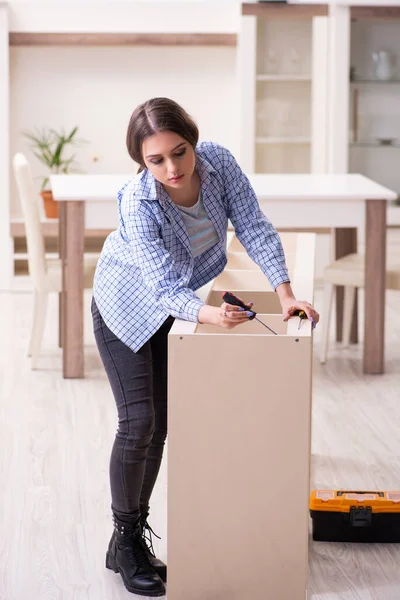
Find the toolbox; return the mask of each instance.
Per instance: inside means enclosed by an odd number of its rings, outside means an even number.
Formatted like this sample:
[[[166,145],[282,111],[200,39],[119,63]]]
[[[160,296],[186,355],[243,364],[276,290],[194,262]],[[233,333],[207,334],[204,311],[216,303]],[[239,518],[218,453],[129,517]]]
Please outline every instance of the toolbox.
[[[343,542],[363,542],[400,543],[400,491],[351,491],[313,490],[310,497],[310,514],[312,521],[313,540],[318,541]]]

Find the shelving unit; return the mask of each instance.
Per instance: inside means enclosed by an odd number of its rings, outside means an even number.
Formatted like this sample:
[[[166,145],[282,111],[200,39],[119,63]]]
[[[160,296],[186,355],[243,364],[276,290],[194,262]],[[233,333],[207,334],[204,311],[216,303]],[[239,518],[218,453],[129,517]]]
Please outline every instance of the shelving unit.
[[[363,13],[358,13],[358,18],[351,23],[351,39],[350,64],[355,73],[350,83],[349,111],[350,115],[349,124],[350,129],[349,140],[349,172],[359,172],[400,193],[400,178],[398,164],[399,156],[397,151],[400,147],[400,118],[398,112],[400,97],[400,11],[396,10],[395,14],[387,14],[386,20],[382,19],[382,15],[368,13],[368,18],[364,18]],[[381,80],[375,77],[372,53],[385,50],[395,57],[393,79]],[[390,144],[380,140],[391,140]]]
[[[202,299],[213,306],[221,306],[221,291],[228,289],[248,302],[252,301],[260,319],[275,331],[276,336],[254,320],[231,329],[176,320],[169,334],[168,410],[169,426],[168,479],[168,594],[175,600],[223,599],[231,597],[238,599],[305,600],[307,587],[309,478],[312,394],[312,341],[311,323],[305,320],[300,327],[298,317],[283,322],[279,300],[262,272],[249,258],[238,240],[234,238],[228,246],[228,265],[222,274],[198,292]],[[282,238],[295,295],[313,299],[315,239],[314,234],[283,234]],[[245,520],[245,535],[239,535],[232,523],[249,510],[250,501],[252,518]],[[210,506],[218,511],[218,534],[210,545],[208,538],[216,524],[210,522]],[[201,371],[197,367],[199,359],[204,367]],[[289,377],[285,364],[291,364]]]
[[[239,38],[239,59],[241,83],[241,130],[242,144],[241,166],[248,172],[263,173],[307,173],[317,169],[313,164],[313,133],[319,118],[325,123],[324,104],[319,97],[325,84],[325,74],[315,67],[315,60],[319,58],[317,53],[326,51],[327,38],[322,35],[314,35],[316,28],[327,21],[321,14],[321,5],[307,6],[243,4],[241,30]],[[325,126],[318,126],[318,135],[324,137]],[[319,115],[314,114],[316,106]]]

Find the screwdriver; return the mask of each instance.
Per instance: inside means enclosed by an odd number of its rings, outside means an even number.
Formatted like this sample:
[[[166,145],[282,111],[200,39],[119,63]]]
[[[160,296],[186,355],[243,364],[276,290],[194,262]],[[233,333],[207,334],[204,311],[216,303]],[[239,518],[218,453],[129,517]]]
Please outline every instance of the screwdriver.
[[[230,292],[224,292],[222,295],[222,299],[227,303],[232,305],[240,307],[253,314],[249,317],[249,321],[255,319],[264,326],[275,335],[279,335],[277,333],[257,317],[257,313],[255,311],[249,310],[248,306],[239,298]]]
[[[304,310],[301,310],[299,309],[295,311],[291,316],[299,316],[299,322],[298,329],[300,329],[302,322],[302,320],[308,319],[307,315]],[[312,330],[314,330],[316,326],[315,322],[312,316],[310,318],[312,325]]]
[[[302,322],[302,320],[307,319],[307,316],[304,310],[297,310],[291,315],[294,316],[298,316],[299,318],[298,330],[299,329],[300,329]]]

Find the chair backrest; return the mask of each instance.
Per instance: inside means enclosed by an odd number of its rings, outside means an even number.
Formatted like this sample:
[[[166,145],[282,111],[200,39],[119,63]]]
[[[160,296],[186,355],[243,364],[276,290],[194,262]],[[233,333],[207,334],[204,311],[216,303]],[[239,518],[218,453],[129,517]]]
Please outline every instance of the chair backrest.
[[[13,167],[21,204],[25,225],[28,253],[29,270],[35,289],[40,289],[42,282],[46,275],[45,247],[43,234],[41,228],[39,203],[40,197],[35,188],[28,162],[22,153],[16,153],[13,158]]]

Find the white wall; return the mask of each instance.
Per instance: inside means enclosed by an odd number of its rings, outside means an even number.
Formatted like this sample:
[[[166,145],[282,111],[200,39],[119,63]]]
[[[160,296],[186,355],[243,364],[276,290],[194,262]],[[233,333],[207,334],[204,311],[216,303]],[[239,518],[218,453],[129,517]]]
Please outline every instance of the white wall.
[[[136,169],[126,150],[125,143],[126,130],[130,115],[137,104],[153,96],[168,96],[179,102],[192,114],[199,126],[201,139],[210,139],[225,145],[237,154],[239,140],[236,83],[236,49],[231,47],[152,47],[84,47],[13,47],[10,52],[11,88],[11,152],[22,151],[28,154],[35,177],[46,171],[30,151],[22,132],[36,126],[64,127],[69,129],[78,124],[80,136],[91,142],[77,151],[77,159],[85,172],[101,173],[105,172],[128,173]],[[14,184],[12,190],[12,215],[18,217],[20,213]],[[93,154],[100,157],[99,163],[92,163]]]
[[[234,0],[114,0],[109,1],[99,0],[51,0],[31,0],[27,2],[20,2],[18,0],[9,2],[10,12],[10,31],[65,32],[102,32],[176,32],[191,33],[204,32],[235,33],[239,30],[240,10],[240,0]]]
[[[125,148],[125,134],[130,115],[137,104],[153,96],[169,96],[182,104],[198,122],[202,139],[211,139],[226,145],[237,155],[239,142],[236,82],[236,47],[149,47],[126,46],[119,47],[12,47],[10,53],[11,101],[10,150],[28,152],[35,177],[46,171],[30,152],[22,132],[36,126],[64,127],[68,129],[78,124],[80,135],[91,143],[77,150],[77,157],[84,172],[130,172],[134,167]],[[241,11],[239,0],[112,0],[54,0],[50,3],[43,0],[11,0],[8,4],[10,32],[119,32],[206,32],[237,33]],[[13,180],[11,186],[11,209],[13,218],[20,215]],[[98,163],[92,162],[93,155],[101,157]]]

